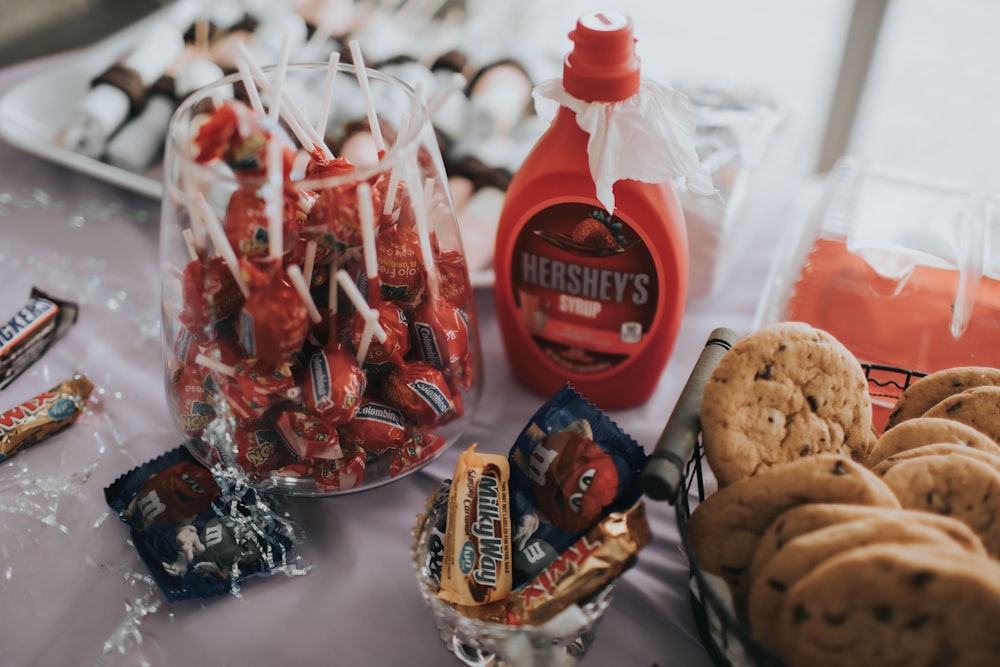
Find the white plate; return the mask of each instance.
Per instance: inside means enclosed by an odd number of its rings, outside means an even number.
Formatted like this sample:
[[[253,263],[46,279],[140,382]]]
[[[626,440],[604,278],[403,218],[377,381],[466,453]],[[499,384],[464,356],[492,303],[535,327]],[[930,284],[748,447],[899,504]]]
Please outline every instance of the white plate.
[[[162,192],[158,166],[145,174],[137,174],[85,156],[62,147],[59,141],[60,131],[68,124],[76,102],[82,98],[90,86],[90,81],[130,49],[145,31],[147,22],[156,18],[155,14],[116,33],[95,45],[65,59],[64,63],[23,82],[8,91],[0,101],[0,138],[25,151],[99,179],[155,199],[161,198]]]
[[[154,199],[162,198],[161,168],[158,164],[145,173],[135,173],[64,148],[59,141],[61,130],[68,124],[76,102],[86,94],[92,79],[130,50],[147,30],[147,24],[159,18],[158,12],[63,60],[61,64],[13,87],[0,100],[0,138],[24,151],[98,179]],[[493,270],[470,272],[472,287],[479,288],[493,286]]]

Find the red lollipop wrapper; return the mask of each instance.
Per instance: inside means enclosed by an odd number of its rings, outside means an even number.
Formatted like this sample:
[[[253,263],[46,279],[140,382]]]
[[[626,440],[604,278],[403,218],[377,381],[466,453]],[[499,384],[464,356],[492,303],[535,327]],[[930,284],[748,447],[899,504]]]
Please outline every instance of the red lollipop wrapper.
[[[186,322],[182,321],[172,349],[173,357],[181,365],[193,364],[195,358],[199,353],[203,353],[210,341],[204,328],[195,326],[189,326]]]
[[[196,438],[215,417],[214,398],[215,384],[207,370],[197,364],[184,364],[172,377],[171,386],[171,395],[179,424],[184,433]]]
[[[398,408],[415,427],[424,427],[443,423],[461,415],[461,406],[454,399],[451,391],[441,371],[424,362],[411,362],[395,368],[387,377],[383,386],[383,394],[388,403]]]
[[[367,384],[367,378],[352,354],[338,344],[315,352],[306,363],[304,386],[304,400],[306,407],[313,412],[322,416],[325,421],[333,425],[345,423],[355,416]]]
[[[264,260],[268,258],[269,250],[269,223],[268,198],[260,196],[258,187],[246,186],[235,190],[231,196],[226,211],[225,224],[226,236],[238,256],[254,260]],[[298,236],[297,203],[286,196],[282,198],[282,248],[289,250],[295,246]]]
[[[220,376],[220,389],[237,420],[243,423],[249,423],[262,418],[272,406],[293,397],[296,389],[290,368],[287,364],[272,371],[261,370],[253,360],[236,365],[236,376]]]
[[[357,183],[353,182],[320,189],[316,200],[309,212],[305,228],[311,231],[331,234],[336,244],[343,246],[357,246],[363,243],[359,212]],[[382,204],[380,195],[373,190],[373,202],[374,210],[379,211]]]
[[[405,473],[419,466],[428,461],[445,446],[446,440],[442,437],[433,433],[416,433],[407,440],[403,446],[393,452],[393,456],[390,466],[390,476],[395,477]]]
[[[285,477],[309,477],[313,478],[318,490],[327,492],[334,491],[347,491],[361,486],[364,481],[364,475],[367,456],[364,450],[358,449],[344,448],[344,457],[335,461],[326,461],[315,459],[308,459],[296,461],[282,467],[278,474]]]
[[[422,263],[418,235],[414,224],[398,223],[383,228],[377,236],[377,254],[379,275],[381,282],[381,298],[388,300],[392,300],[412,308],[420,300],[425,288],[425,271]]]
[[[401,364],[405,355],[409,353],[411,346],[407,317],[403,310],[391,301],[381,301],[372,307],[379,313],[379,323],[386,333],[386,340],[383,344],[373,337],[364,361],[365,372],[380,374],[388,372],[394,364]],[[365,319],[359,312],[355,312],[350,321],[350,342],[353,349],[359,349],[365,326]]]
[[[233,169],[241,180],[262,177],[266,172],[268,143],[276,138],[276,134],[282,138],[282,158],[285,177],[289,174],[295,155],[290,142],[278,126],[270,123],[267,116],[255,113],[250,107],[240,101],[229,101],[217,107],[199,128],[194,140],[194,146],[198,150],[194,160],[204,163],[222,160]]]
[[[436,262],[440,280],[440,296],[457,308],[467,309],[473,298],[473,293],[464,256],[459,251],[447,251],[436,256]]]
[[[222,258],[217,255],[203,259],[195,259],[188,263],[183,273],[182,284],[184,309],[179,318],[191,328],[202,328],[220,321],[238,312],[244,303],[244,297],[234,277]]]
[[[353,419],[338,428],[343,445],[359,448],[374,454],[380,454],[388,450],[397,449],[403,445],[406,437],[407,425],[403,413],[394,407],[369,399],[363,399]]]
[[[290,462],[291,454],[285,447],[278,433],[267,420],[262,419],[243,425],[237,425],[233,435],[235,448],[234,457],[237,465],[255,477],[261,477],[270,472],[278,469]]]
[[[337,460],[343,458],[344,454],[336,427],[316,416],[293,408],[279,411],[272,421],[285,444],[294,454],[303,459]]]
[[[469,325],[464,311],[442,298],[424,300],[411,316],[411,325],[422,360],[442,371],[458,386],[468,390],[472,382],[472,369],[469,345]]]
[[[248,357],[255,358],[266,368],[275,368],[292,360],[302,347],[306,339],[309,328],[308,311],[295,289],[281,280],[277,273],[272,277],[244,262],[243,268],[250,276],[251,295],[243,305],[237,326],[240,344]]]

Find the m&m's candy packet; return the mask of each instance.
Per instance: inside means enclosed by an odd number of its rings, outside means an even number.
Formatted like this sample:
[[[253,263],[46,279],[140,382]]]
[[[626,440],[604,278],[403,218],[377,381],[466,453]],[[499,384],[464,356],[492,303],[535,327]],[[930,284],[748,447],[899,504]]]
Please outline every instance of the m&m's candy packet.
[[[305,571],[291,554],[300,540],[292,524],[276,512],[256,490],[247,484],[246,479],[220,467],[210,470],[198,463],[186,448],[178,447],[126,473],[105,489],[106,502],[129,527],[133,544],[168,601],[213,597],[228,592],[238,593],[240,583],[251,577],[283,572],[296,575]]]
[[[514,588],[519,588],[535,577],[577,540],[612,512],[623,512],[636,504],[641,497],[640,474],[648,458],[641,446],[606,415],[567,384],[538,409],[517,438],[509,454]]]

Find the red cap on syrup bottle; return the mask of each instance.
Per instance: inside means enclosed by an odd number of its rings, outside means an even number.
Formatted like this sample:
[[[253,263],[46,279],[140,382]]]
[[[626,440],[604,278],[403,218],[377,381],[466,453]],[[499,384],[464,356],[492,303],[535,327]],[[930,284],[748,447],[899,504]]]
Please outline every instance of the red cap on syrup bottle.
[[[633,23],[630,17],[622,13],[610,11],[589,12],[580,17],[574,30],[568,33],[574,47],[564,60],[563,85],[567,92],[578,99],[590,102],[610,102],[623,100],[635,94],[639,90],[640,76],[640,61],[635,52],[635,39],[633,35]]]

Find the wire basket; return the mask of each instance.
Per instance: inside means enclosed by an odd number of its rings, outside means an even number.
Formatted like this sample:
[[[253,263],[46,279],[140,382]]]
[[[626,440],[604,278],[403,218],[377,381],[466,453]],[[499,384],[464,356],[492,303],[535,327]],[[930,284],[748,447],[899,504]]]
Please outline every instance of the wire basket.
[[[675,507],[678,529],[690,567],[689,579],[690,599],[696,625],[705,647],[714,664],[723,667],[788,667],[757,640],[736,616],[723,591],[725,584],[704,572],[691,548],[687,523],[693,511],[715,488],[715,479],[703,455],[698,414],[705,383],[720,358],[735,343],[736,335],[728,329],[716,329],[712,334],[679,399],[643,476],[644,490],[651,498],[670,501]],[[878,364],[862,363],[873,404],[873,410],[886,416],[900,394],[923,373]]]

